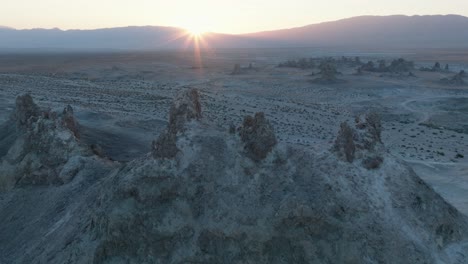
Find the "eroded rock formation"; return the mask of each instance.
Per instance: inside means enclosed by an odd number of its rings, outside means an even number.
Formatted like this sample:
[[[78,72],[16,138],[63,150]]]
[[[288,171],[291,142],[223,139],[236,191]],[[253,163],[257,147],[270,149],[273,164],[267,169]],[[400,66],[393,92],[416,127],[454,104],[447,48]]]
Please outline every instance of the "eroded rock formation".
[[[70,105],[66,105],[68,106],[64,108],[62,115],[62,122],[63,126],[69,129],[73,134],[76,138],[79,138],[79,127],[78,123],[75,118],[73,109]]]
[[[450,78],[444,78],[440,80],[443,84],[445,84],[455,86],[461,86],[466,84],[465,79],[464,81],[465,76],[465,72],[463,70],[456,74]]]
[[[62,184],[72,179],[70,166],[74,166],[69,161],[75,156],[89,156],[88,150],[77,142],[78,130],[77,123],[73,115],[73,110],[69,105],[64,111],[60,118],[57,113],[49,111],[42,111],[34,102],[32,97],[28,94],[17,96],[15,110],[11,118],[11,123],[15,123],[17,128],[14,136],[10,133],[11,143],[6,151],[5,148],[3,157],[0,157],[0,181],[1,189],[8,190],[15,186]],[[8,126],[9,122],[0,129],[12,131]]]
[[[180,94],[176,100],[172,104],[169,115],[169,124],[165,131],[160,135],[158,139],[153,142],[153,149],[152,153],[155,158],[174,158],[179,150],[176,145],[177,135],[185,130],[186,123],[192,120],[198,120],[202,117],[201,108],[198,91],[195,89],[190,89]]]
[[[342,123],[333,147],[333,151],[342,159],[351,163],[356,159],[360,160],[365,168],[370,169],[376,169],[383,161],[383,153],[385,149],[382,142],[381,137],[382,128],[380,116],[375,112],[371,112],[366,115],[356,117],[355,122],[355,128],[350,127],[346,122]]]
[[[26,128],[34,122],[36,118],[38,118],[41,114],[39,107],[35,104],[30,94],[27,94],[16,97],[16,107],[11,119],[15,120],[18,128]]]
[[[265,117],[264,112],[259,112],[254,115],[254,117],[248,116],[245,117],[242,125],[239,129],[239,133],[242,141],[244,144],[244,148],[248,156],[257,161],[263,160],[271,151],[277,142],[275,134],[273,128],[269,122]]]
[[[356,128],[343,124],[336,143],[338,150],[354,145],[354,153],[339,155],[326,151],[320,153],[301,147],[276,143],[273,129],[262,113],[247,117],[238,132],[240,136],[203,122],[191,122],[201,117],[197,90],[189,90],[178,98],[172,106],[167,130],[158,141],[165,142],[164,137],[168,135],[175,137],[176,156],[158,154],[162,149],[155,148],[153,154],[165,158],[143,157],[111,170],[96,167],[79,169],[80,179],[59,187],[26,190],[13,189],[5,199],[0,199],[0,223],[0,262],[9,263],[421,263],[467,263],[468,220],[443,200],[433,189],[429,187],[406,165],[382,150],[380,119],[375,115],[357,118]],[[79,157],[71,159],[74,164],[82,164],[83,160]],[[70,131],[60,128],[55,132],[68,131],[68,138],[74,138]],[[63,167],[75,172],[71,164]],[[265,158],[257,163],[254,157]]]

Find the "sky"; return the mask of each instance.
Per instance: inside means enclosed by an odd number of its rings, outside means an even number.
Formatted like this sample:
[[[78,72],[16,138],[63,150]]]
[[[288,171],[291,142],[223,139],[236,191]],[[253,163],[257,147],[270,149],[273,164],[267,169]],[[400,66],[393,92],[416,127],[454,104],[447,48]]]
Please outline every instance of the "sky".
[[[145,25],[182,27],[193,31],[204,32],[214,32],[235,34],[296,27],[316,23],[363,15],[391,15],[395,14],[416,15],[447,14],[456,14],[468,16],[468,0],[319,0],[184,0],[46,0],[0,0],[0,26],[7,26],[19,29],[32,28],[89,29],[126,26],[141,26]]]

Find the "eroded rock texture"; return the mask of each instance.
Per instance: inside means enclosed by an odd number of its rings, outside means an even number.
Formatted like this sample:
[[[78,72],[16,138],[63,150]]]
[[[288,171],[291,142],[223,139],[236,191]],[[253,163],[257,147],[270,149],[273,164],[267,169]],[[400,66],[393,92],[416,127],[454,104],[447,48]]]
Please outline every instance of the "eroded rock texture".
[[[9,137],[12,141],[8,148],[3,151],[4,153],[0,160],[0,181],[1,189],[10,189],[14,186],[61,184],[71,179],[69,168],[72,164],[68,163],[73,156],[84,156],[88,155],[86,149],[79,145],[76,136],[78,132],[77,124],[74,118],[72,108],[69,106],[65,109],[61,117],[57,118],[58,114],[48,111],[41,111],[39,107],[35,104],[31,96],[28,94],[17,97],[15,110],[9,122],[1,128],[4,131],[13,131],[10,124],[15,123],[17,128],[14,134],[10,132]]]
[[[385,149],[382,142],[381,137],[382,128],[380,116],[375,112],[371,112],[367,114],[368,115],[356,117],[355,124],[355,128],[350,127],[346,122],[342,123],[333,147],[333,151],[337,153],[338,157],[351,163],[356,159],[361,160],[364,167],[368,169],[377,169],[383,161],[383,153]]]
[[[73,109],[70,105],[66,105],[68,106],[64,108],[62,115],[62,122],[63,126],[69,129],[73,134],[76,138],[79,138],[79,127],[78,123],[75,118]]]
[[[35,119],[41,115],[40,109],[34,102],[30,94],[27,94],[16,97],[16,108],[11,119],[15,120],[18,128],[25,128],[35,121]]]
[[[261,113],[246,118],[239,131],[241,137],[205,123],[189,121],[200,119],[201,115],[197,93],[192,90],[178,98],[172,107],[169,125],[165,135],[174,135],[177,155],[155,158],[150,155],[110,169],[103,163],[94,163],[78,169],[78,176],[68,184],[46,188],[32,186],[28,191],[16,187],[0,200],[0,262],[7,263],[331,263],[466,263],[468,254],[468,220],[447,203],[406,165],[382,150],[379,119],[372,115],[358,119],[355,129],[343,124],[337,143],[339,151],[353,143],[355,150],[352,162],[342,162],[349,157],[326,151],[319,153],[300,147],[277,144],[270,124]],[[84,161],[80,157],[71,159],[75,165]],[[382,160],[367,160],[377,154]],[[30,148],[30,153],[38,154],[35,148]],[[46,134],[62,132],[62,128]],[[75,171],[70,164],[66,170]],[[69,131],[67,138],[74,138]]]
[[[270,153],[277,142],[273,127],[265,117],[264,112],[258,112],[253,117],[249,116],[245,117],[242,125],[239,129],[239,133],[242,141],[244,144],[244,148],[248,156],[252,158],[253,160],[258,161],[265,159],[268,154]]]
[[[167,127],[165,132],[161,134],[157,140],[153,142],[153,156],[156,158],[174,158],[178,152],[178,149],[176,145],[177,135],[185,130],[186,123],[195,120],[199,120],[202,116],[198,90],[194,89],[190,89],[180,94],[173,103],[170,110],[168,127]]]

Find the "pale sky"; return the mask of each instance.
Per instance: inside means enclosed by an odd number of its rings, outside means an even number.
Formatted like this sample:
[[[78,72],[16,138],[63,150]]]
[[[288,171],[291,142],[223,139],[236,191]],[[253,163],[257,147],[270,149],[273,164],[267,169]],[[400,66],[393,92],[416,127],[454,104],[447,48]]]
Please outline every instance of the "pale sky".
[[[362,15],[382,15],[403,14],[407,15],[456,14],[468,16],[468,0],[318,0],[184,0],[56,0],[0,0],[0,25],[13,27],[18,29],[33,28],[89,29],[109,27],[153,25],[181,27],[191,29],[224,33],[243,33],[294,27],[315,23]]]

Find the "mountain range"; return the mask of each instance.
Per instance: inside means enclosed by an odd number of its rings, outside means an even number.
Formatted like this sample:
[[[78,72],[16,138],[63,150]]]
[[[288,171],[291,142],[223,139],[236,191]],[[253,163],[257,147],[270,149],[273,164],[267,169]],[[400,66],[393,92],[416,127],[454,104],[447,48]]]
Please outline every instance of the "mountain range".
[[[172,27],[150,26],[138,26],[89,30],[32,29],[20,30],[0,26],[0,49],[57,49],[90,50],[95,49],[104,50],[108,49],[125,50],[180,49],[199,45],[206,48],[270,48],[293,47],[309,47],[386,48],[468,48],[468,17],[453,15],[411,16],[395,15],[393,16],[363,16],[309,25],[302,27],[237,35],[214,33],[206,33],[197,41],[184,29]]]

